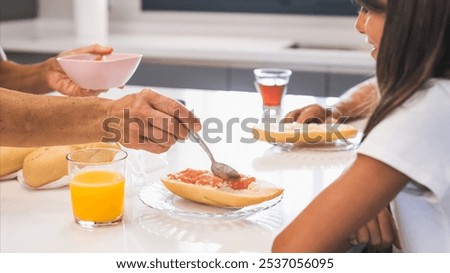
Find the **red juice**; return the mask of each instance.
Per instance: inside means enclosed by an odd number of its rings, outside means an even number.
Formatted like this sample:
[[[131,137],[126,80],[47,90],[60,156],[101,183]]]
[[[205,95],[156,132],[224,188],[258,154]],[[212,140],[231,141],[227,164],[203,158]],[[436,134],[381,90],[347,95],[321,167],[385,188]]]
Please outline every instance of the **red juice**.
[[[284,93],[287,82],[287,81],[279,79],[262,79],[264,80],[260,80],[258,84],[260,93],[261,93],[263,101],[263,105],[266,106],[272,107],[281,105],[281,101]]]

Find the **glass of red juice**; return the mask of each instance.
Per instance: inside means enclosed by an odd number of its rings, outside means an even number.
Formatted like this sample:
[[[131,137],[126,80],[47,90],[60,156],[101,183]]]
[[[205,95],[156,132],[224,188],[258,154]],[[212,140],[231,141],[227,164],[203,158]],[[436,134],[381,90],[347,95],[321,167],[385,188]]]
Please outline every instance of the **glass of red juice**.
[[[255,80],[255,86],[258,92],[261,94],[263,105],[264,116],[268,115],[272,116],[272,111],[278,119],[280,114],[281,108],[282,100],[287,90],[287,87],[292,71],[288,69],[278,68],[259,68],[254,70]]]

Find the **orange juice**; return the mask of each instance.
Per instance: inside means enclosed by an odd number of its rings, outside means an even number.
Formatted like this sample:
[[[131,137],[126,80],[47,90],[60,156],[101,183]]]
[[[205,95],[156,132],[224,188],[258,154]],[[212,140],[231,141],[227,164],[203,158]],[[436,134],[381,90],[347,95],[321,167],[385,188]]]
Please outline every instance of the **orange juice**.
[[[74,217],[81,221],[104,222],[109,222],[117,220],[122,217],[124,204],[124,195],[125,179],[121,174],[110,171],[99,171],[95,170],[76,174],[70,182],[70,187]]]

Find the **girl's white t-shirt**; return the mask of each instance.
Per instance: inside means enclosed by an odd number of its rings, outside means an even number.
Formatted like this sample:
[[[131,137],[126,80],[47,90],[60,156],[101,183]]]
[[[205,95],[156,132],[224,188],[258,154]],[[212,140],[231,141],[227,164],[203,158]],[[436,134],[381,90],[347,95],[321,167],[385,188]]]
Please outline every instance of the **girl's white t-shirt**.
[[[399,230],[400,240],[403,252],[450,252],[450,80],[438,79],[431,79],[425,86],[406,102],[387,117],[372,130],[358,149],[358,153],[374,158],[392,167],[408,176],[411,180],[391,203],[391,208]]]

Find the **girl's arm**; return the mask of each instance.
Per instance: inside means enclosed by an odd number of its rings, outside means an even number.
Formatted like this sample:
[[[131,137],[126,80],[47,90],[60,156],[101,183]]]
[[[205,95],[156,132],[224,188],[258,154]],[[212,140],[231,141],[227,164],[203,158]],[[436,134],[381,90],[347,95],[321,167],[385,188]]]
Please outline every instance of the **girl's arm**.
[[[274,252],[330,252],[341,251],[342,247],[355,232],[366,223],[377,215],[401,190],[409,180],[407,176],[387,165],[370,157],[359,154],[351,168],[326,189],[298,216],[275,239],[272,250]]]
[[[311,123],[311,122],[318,123],[328,122],[331,118],[336,119],[342,118],[346,122],[368,117],[374,110],[379,101],[380,95],[377,83],[376,78],[371,78],[353,87],[344,93],[336,104],[329,108],[324,108],[324,106],[317,104],[310,105],[292,111],[287,114],[284,120],[286,122]]]

